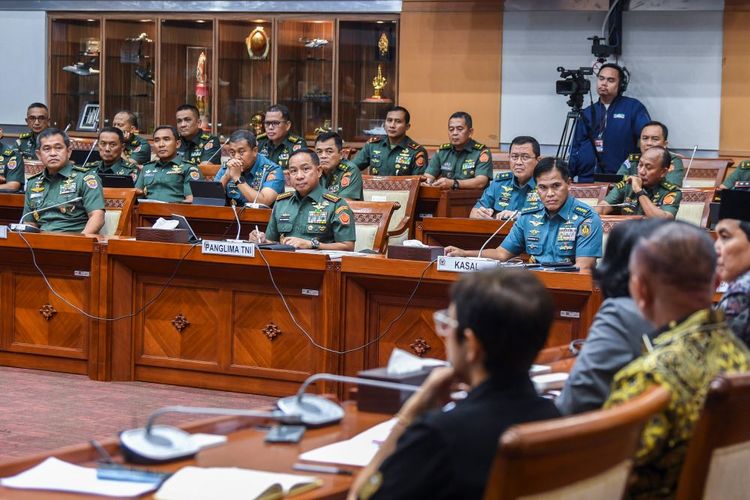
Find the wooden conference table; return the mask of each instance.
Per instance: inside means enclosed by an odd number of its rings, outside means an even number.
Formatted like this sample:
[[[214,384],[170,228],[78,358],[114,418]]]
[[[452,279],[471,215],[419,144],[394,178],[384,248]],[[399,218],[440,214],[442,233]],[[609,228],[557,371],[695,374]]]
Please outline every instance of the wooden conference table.
[[[191,432],[226,434],[229,440],[226,444],[204,450],[193,459],[157,466],[147,466],[151,470],[174,471],[189,465],[204,467],[235,467],[316,476],[324,481],[322,486],[302,495],[294,496],[295,499],[331,499],[344,498],[353,480],[353,476],[302,472],[293,470],[292,465],[298,461],[298,454],[329,444],[350,438],[364,430],[388,419],[389,415],[358,412],[352,401],[344,404],[347,411],[345,418],[340,424],[316,429],[308,429],[299,444],[271,444],[263,442],[266,430],[255,427],[260,423],[271,424],[257,419],[224,418],[207,420],[182,427]],[[12,461],[0,462],[0,477],[5,477],[19,473],[39,463],[50,456],[76,464],[94,467],[99,454],[87,443],[72,446]],[[11,500],[33,499],[37,500],[98,498],[96,496],[34,490],[22,490],[0,487],[0,498]],[[114,456],[116,461],[121,461],[118,442],[115,438],[101,442],[104,448]],[[153,498],[152,493],[139,498]],[[353,470],[358,468],[341,466]]]

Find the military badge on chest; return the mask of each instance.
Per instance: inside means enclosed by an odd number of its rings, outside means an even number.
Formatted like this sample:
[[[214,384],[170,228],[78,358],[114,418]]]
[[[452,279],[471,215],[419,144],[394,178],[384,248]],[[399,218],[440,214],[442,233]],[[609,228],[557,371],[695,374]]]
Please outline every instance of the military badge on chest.
[[[63,195],[66,194],[71,194],[76,192],[76,188],[75,179],[69,178],[62,182],[60,187],[59,194]]]

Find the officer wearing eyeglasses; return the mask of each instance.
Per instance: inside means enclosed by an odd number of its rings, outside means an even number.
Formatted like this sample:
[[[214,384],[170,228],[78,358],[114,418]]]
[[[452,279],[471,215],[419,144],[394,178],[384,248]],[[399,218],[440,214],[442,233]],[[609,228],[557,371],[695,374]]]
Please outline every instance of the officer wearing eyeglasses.
[[[529,207],[535,207],[539,205],[540,201],[533,176],[534,169],[539,161],[540,153],[540,147],[538,142],[535,138],[528,136],[520,136],[513,139],[510,148],[510,163],[511,171],[499,173],[486,189],[470,213],[470,218],[491,219],[507,219],[516,211]]]
[[[267,109],[263,123],[265,132],[257,137],[258,145],[258,153],[264,156],[280,166],[286,171],[290,157],[295,151],[308,149],[304,138],[289,132],[292,126],[289,110],[285,105],[275,104]]]
[[[38,148],[37,137],[43,130],[49,127],[49,108],[43,103],[36,102],[29,105],[27,109],[26,123],[30,132],[25,132],[20,134],[16,142],[15,148],[21,155],[25,159],[37,160],[36,151]]]

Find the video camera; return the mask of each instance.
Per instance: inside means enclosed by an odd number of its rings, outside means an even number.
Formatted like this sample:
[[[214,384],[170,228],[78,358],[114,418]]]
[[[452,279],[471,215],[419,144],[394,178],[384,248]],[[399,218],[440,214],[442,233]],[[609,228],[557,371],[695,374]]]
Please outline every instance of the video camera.
[[[593,69],[590,67],[581,67],[577,69],[566,69],[558,66],[557,70],[560,74],[561,80],[556,80],[556,95],[566,95],[571,96],[567,102],[569,106],[579,109],[583,106],[583,97],[590,91],[591,83],[586,76],[593,75]]]

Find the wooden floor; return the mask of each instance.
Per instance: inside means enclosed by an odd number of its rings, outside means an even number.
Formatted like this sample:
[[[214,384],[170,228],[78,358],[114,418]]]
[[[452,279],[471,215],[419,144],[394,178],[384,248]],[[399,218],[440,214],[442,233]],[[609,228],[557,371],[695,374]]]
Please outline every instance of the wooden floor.
[[[0,367],[0,392],[2,399],[0,406],[0,461],[87,441],[91,439],[114,438],[120,430],[142,426],[149,413],[162,406],[179,404],[184,405],[241,408],[255,408],[271,403],[276,399],[252,395],[138,382],[99,382],[91,380],[86,376],[14,368]],[[190,420],[166,415],[163,422],[180,422]]]

